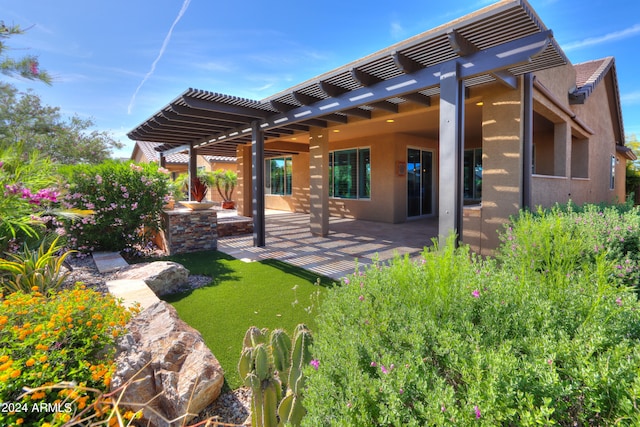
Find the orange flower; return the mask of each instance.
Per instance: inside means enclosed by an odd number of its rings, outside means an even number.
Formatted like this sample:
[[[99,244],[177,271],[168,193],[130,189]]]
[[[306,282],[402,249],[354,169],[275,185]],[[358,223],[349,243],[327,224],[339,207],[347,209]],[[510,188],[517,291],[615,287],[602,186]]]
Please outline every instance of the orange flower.
[[[21,375],[21,371],[19,370],[15,370],[10,374],[11,378],[17,378]]]
[[[39,359],[39,361],[43,363],[47,361],[48,358],[47,355],[42,355]]]
[[[24,364],[28,367],[32,367],[35,363],[35,360],[32,358],[31,358]]]

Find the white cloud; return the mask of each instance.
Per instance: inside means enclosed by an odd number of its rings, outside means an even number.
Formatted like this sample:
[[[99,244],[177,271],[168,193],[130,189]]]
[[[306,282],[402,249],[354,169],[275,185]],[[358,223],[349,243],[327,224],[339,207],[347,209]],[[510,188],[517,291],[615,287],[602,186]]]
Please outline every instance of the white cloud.
[[[622,93],[620,99],[621,99],[621,103],[625,105],[635,105],[640,104],[640,91],[634,91],[636,92]]]
[[[403,26],[397,21],[392,21],[390,27],[390,35],[393,40],[401,40],[405,38],[406,31],[405,30]]]
[[[587,38],[573,43],[563,44],[563,50],[568,51],[601,44],[635,36],[640,34],[640,23],[628,28],[603,35],[603,36]]]
[[[130,114],[137,95],[139,91],[144,84],[153,74],[155,70],[157,64],[164,54],[172,35],[173,31],[175,27],[182,17],[186,11],[189,5],[190,0],[184,0],[182,7],[173,23],[168,32],[164,40],[158,55],[152,64],[149,72],[145,76],[142,81],[136,89],[132,97],[128,107],[128,114]]]

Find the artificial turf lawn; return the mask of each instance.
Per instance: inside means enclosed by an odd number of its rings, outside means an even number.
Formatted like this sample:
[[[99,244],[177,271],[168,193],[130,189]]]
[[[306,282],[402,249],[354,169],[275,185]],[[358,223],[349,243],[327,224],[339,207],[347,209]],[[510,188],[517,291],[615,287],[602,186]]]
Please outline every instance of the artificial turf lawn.
[[[290,334],[298,323],[305,323],[313,332],[318,304],[326,287],[331,286],[334,281],[280,261],[270,260],[246,263],[217,251],[191,253],[164,258],[182,264],[193,274],[212,276],[212,283],[208,286],[184,293],[167,296],[163,298],[175,307],[181,319],[199,331],[225,371],[225,380],[228,387],[234,389],[243,385],[236,370],[244,335],[249,326],[272,329],[283,328]],[[320,287],[316,282],[320,278]]]

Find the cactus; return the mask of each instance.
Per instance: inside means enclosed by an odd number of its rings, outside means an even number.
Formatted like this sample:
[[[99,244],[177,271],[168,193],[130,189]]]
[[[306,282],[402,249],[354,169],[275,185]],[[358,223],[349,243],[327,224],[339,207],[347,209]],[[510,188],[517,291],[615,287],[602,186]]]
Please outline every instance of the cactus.
[[[304,384],[304,376],[303,369],[311,360],[310,346],[312,341],[311,333],[305,325],[301,324],[295,328],[293,340],[282,329],[276,329],[268,336],[268,330],[251,327],[245,335],[244,346],[238,365],[238,371],[246,386],[252,388],[252,427],[266,427],[290,425],[299,426],[306,410],[302,404]]]

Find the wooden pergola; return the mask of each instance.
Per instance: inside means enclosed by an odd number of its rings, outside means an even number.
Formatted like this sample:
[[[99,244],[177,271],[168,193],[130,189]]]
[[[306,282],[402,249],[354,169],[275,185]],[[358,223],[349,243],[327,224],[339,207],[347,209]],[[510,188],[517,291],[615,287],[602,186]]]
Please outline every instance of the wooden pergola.
[[[371,119],[374,109],[397,114],[404,103],[411,103],[429,106],[436,95],[439,99],[440,171],[452,178],[440,181],[439,228],[462,236],[464,124],[464,98],[467,87],[496,82],[516,90],[520,81],[524,83],[525,103],[523,165],[530,164],[532,145],[532,116],[533,72],[566,64],[568,60],[554,39],[551,31],[545,27],[526,0],[506,0],[487,7],[457,20],[421,34],[259,101],[195,89],[188,89],[127,135],[134,140],[163,142],[159,150],[165,154],[188,151],[192,157],[190,172],[195,174],[195,154],[235,156],[237,146],[251,143],[252,149],[252,165],[254,245],[265,246],[264,207],[264,156],[287,154],[265,151],[265,140],[326,127],[331,123],[349,123],[350,119]],[[523,206],[529,205],[531,170],[523,166]],[[318,221],[328,221],[328,208],[325,203],[319,209]],[[310,193],[321,192],[311,184]]]

